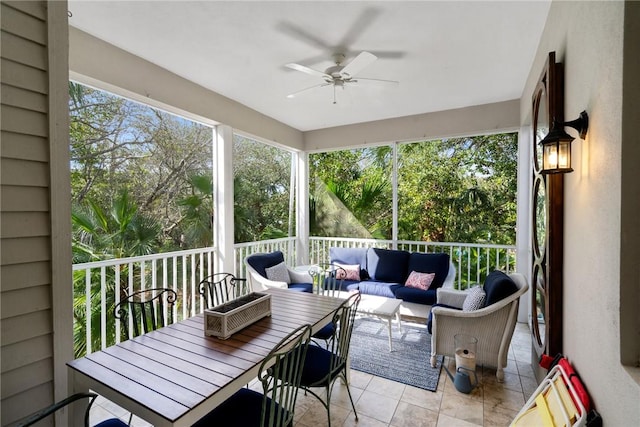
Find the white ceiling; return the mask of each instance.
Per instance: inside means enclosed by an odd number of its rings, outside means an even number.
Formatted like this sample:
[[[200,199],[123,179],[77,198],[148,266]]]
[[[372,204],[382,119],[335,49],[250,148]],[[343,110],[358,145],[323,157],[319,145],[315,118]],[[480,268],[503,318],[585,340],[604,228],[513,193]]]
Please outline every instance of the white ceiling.
[[[418,1],[350,2],[307,1],[259,2],[233,1],[70,1],[71,25],[207,88],[302,131],[477,105],[520,98],[550,7],[550,0],[526,1]],[[332,64],[332,53],[346,53],[346,64],[364,49],[379,57],[357,76],[400,81],[399,86],[359,82],[337,92],[337,104],[333,104],[333,87],[321,87],[290,99],[286,95],[323,82],[321,78],[286,68],[285,64],[293,62],[323,71]]]

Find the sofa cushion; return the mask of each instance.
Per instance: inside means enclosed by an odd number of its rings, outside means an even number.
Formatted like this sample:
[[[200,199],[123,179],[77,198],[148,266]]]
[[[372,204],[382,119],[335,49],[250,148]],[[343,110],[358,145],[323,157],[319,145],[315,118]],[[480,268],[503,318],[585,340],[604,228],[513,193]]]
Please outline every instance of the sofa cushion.
[[[395,298],[395,290],[403,285],[396,283],[383,282],[377,281],[363,281],[359,283],[358,287],[361,293],[371,295],[381,296],[389,298]]]
[[[483,289],[486,295],[485,306],[489,306],[503,299],[516,292],[518,289],[515,283],[508,275],[503,272],[498,270],[493,270],[487,277],[484,282]]]
[[[449,271],[450,263],[449,255],[445,253],[422,253],[414,252],[410,254],[408,262],[408,271],[415,271],[425,273],[435,273],[434,279],[429,289],[434,289],[442,287]]]
[[[246,258],[246,262],[259,274],[263,277],[267,277],[265,269],[276,265],[284,261],[284,257],[282,251],[275,251],[270,253],[260,253],[251,255]]]
[[[355,281],[349,280],[344,280],[341,285],[340,290],[345,291],[355,291],[359,290],[359,288],[361,281],[359,280]]]
[[[425,291],[428,290],[434,279],[436,273],[422,273],[414,271],[411,271],[405,283],[407,287],[420,289]]]
[[[329,252],[330,258],[330,262],[333,263],[350,265],[359,264],[361,267],[360,278],[364,280],[369,278],[367,270],[367,254],[368,248],[348,248],[330,247]]]
[[[375,248],[370,248],[367,254],[367,270],[371,279],[385,282],[402,284],[406,281],[409,271],[407,270],[409,258],[409,252],[397,250],[391,250]]]
[[[420,289],[413,288],[405,286],[402,286],[395,289],[395,297],[407,302],[429,305],[435,304],[436,300],[436,289],[430,289],[425,291]]]
[[[463,303],[462,310],[465,311],[474,311],[484,307],[484,303],[486,298],[486,294],[481,286],[474,286],[469,290],[467,295]]]

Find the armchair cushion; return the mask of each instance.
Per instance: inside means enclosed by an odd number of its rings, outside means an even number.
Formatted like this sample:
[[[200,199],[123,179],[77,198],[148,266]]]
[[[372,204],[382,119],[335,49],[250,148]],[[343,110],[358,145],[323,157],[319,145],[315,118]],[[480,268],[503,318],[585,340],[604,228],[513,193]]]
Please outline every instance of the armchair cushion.
[[[484,304],[486,296],[485,292],[481,286],[476,286],[471,288],[470,288],[468,292],[462,307],[463,311],[474,311],[484,307]]]
[[[270,253],[262,253],[251,255],[246,258],[246,262],[259,274],[263,277],[267,278],[266,272],[266,268],[274,266],[284,261],[284,256],[282,252],[278,251],[275,251]]]
[[[288,289],[290,290],[302,292],[311,293],[313,292],[313,284],[311,283],[292,283],[288,285]]]
[[[503,272],[498,270],[495,270],[488,275],[484,282],[483,289],[486,295],[485,306],[489,306],[513,294],[518,291],[518,288],[513,280]]]
[[[432,318],[433,316],[432,311],[430,311],[427,322],[427,329],[429,334],[433,333],[432,332]],[[432,309],[436,307],[440,307],[458,310],[460,310],[460,308],[446,304],[437,303],[432,306]]]
[[[288,284],[291,282],[288,269],[284,262],[279,263],[273,266],[265,268],[266,277],[270,280],[284,282]]]

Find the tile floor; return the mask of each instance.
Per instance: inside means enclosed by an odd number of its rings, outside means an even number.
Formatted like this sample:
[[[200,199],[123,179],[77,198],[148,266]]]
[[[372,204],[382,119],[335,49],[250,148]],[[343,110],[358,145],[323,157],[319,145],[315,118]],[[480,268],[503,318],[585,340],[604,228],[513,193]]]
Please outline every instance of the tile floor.
[[[464,394],[457,391],[443,369],[436,393],[355,371],[351,371],[351,390],[359,418],[356,422],[344,385],[337,381],[332,397],[331,415],[333,427],[424,427],[508,426],[537,386],[530,362],[530,333],[527,324],[519,323],[516,327],[508,357],[508,365],[505,371],[505,382],[497,383],[494,370],[478,367],[477,371],[481,384],[470,394]],[[297,404],[295,418],[295,427],[318,427],[327,425],[326,414],[323,406],[311,395],[306,396],[301,392]],[[91,412],[91,424],[115,415],[128,422],[127,412],[103,398],[98,398]],[[131,425],[135,427],[147,427],[151,425],[134,416]],[[446,357],[445,361],[452,371],[456,362]]]

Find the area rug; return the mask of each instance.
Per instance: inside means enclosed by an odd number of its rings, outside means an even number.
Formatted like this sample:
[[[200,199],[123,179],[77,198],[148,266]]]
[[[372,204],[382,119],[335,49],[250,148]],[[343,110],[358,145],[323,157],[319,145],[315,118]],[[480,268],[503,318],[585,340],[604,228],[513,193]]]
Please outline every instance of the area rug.
[[[389,351],[387,322],[377,318],[356,318],[351,339],[350,350],[351,368],[360,371],[427,390],[436,391],[441,370],[443,357],[439,355],[437,366],[433,369],[430,364],[431,342],[431,336],[424,327],[406,322],[402,322],[402,333],[399,332],[395,320],[392,326],[393,346],[393,352]]]

